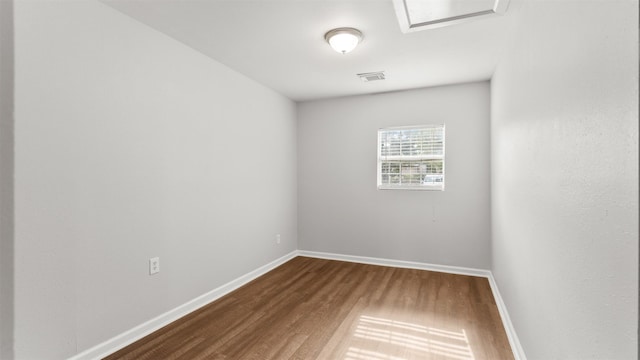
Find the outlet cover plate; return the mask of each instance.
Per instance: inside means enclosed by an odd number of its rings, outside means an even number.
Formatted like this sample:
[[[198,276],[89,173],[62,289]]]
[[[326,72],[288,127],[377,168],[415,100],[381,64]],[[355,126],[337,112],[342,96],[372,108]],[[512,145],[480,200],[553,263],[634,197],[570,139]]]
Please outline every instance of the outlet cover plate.
[[[160,269],[159,257],[149,258],[149,275],[152,275],[157,273],[161,270]]]

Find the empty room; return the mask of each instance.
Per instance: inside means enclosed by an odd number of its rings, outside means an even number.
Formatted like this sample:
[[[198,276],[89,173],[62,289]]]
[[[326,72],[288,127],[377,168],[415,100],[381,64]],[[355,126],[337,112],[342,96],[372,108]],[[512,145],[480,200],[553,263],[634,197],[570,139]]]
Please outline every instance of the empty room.
[[[632,360],[638,358],[639,231],[638,0],[0,0],[0,360],[176,359],[488,360]]]

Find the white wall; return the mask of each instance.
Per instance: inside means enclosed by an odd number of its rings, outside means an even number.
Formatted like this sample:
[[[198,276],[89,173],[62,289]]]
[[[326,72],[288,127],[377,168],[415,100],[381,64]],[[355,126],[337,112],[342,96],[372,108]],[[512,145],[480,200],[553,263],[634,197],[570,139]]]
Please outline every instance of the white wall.
[[[15,209],[16,265],[15,356],[20,359],[59,359],[76,354],[296,249],[296,140],[295,103],[280,95],[94,0],[78,1],[20,1],[15,4],[16,62]],[[161,273],[149,277],[147,259],[156,256],[161,258]],[[282,233],[282,244],[276,246],[275,233]]]
[[[0,4],[0,359],[12,359],[13,331],[13,254],[14,250],[13,235],[13,149],[14,144],[13,135],[14,122],[13,113],[13,70],[13,2],[9,0],[2,0]]]
[[[350,97],[300,103],[298,107],[298,222],[299,249],[488,269],[490,265],[489,88],[488,82],[468,84],[373,95]],[[423,124],[446,123],[446,188],[444,192],[434,191],[376,190],[376,164],[377,130],[384,127]]]
[[[504,55],[492,81],[492,196],[493,272],[528,359],[637,359],[638,289],[638,1],[512,1],[509,11],[513,24],[513,42]]]

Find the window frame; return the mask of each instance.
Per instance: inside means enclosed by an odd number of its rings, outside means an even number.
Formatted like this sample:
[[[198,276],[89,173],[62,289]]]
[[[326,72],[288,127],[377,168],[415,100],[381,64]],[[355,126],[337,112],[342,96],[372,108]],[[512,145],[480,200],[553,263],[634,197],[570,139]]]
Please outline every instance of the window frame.
[[[446,129],[445,124],[424,124],[422,125],[402,126],[379,128],[377,134],[378,138],[377,145],[377,190],[407,190],[430,191],[444,191],[445,189],[446,141]],[[418,158],[405,159],[411,155],[404,155],[394,156],[399,163],[411,163],[412,161],[435,160],[442,160],[442,184],[397,185],[382,184],[382,163],[389,160],[387,156],[382,156],[382,146],[381,142],[383,133],[393,131],[428,129],[439,128],[442,128],[442,155],[423,155]]]

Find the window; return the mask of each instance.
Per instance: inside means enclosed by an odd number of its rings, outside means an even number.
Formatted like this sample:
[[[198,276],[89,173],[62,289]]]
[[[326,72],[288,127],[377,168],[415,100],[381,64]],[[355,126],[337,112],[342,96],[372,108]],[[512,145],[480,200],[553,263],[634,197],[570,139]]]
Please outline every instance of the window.
[[[444,190],[444,159],[445,129],[444,125],[423,125],[425,126],[388,128],[378,130],[378,148],[377,181],[378,189]]]

